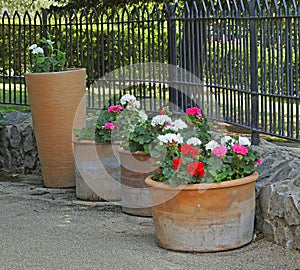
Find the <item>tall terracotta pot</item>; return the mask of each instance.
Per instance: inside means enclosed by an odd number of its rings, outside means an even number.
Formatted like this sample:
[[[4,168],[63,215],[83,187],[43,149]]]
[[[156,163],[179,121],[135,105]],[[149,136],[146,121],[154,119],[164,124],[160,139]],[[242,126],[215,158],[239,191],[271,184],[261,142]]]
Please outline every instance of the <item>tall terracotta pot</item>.
[[[146,178],[145,183],[149,186],[152,203],[152,210],[157,237],[159,245],[167,249],[182,251],[197,252],[208,252],[228,250],[240,247],[249,243],[252,239],[254,226],[255,204],[255,182],[258,178],[258,172],[247,177],[236,180],[210,184],[196,184],[184,185],[174,188],[168,185],[152,180],[150,176]]]
[[[121,192],[120,175],[121,171],[118,157],[115,154],[113,150],[114,145],[107,143],[95,143],[94,141],[84,140],[76,140],[73,142],[74,146],[75,168],[76,192],[76,198],[91,201],[99,201],[103,200],[108,201],[121,201]]]
[[[124,213],[139,216],[151,217],[152,216],[150,195],[149,190],[145,183],[145,178],[151,174],[159,167],[153,165],[157,160],[150,157],[150,155],[144,152],[135,152],[133,153],[119,148],[118,151],[120,157],[121,171],[121,188],[122,206],[122,210]]]
[[[43,73],[25,73],[26,86],[28,90],[33,121],[34,129],[41,166],[42,174],[45,187],[59,188],[75,186],[73,149],[72,144],[73,128],[80,128],[85,126],[86,107],[85,102],[85,92],[86,71],[83,67],[79,69],[72,69],[67,71]]]

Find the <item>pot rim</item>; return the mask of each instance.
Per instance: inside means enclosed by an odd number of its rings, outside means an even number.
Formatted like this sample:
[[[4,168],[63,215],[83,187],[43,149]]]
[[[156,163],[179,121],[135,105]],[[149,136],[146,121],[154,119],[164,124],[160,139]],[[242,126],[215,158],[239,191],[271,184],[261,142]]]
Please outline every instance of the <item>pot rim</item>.
[[[75,144],[85,144],[100,145],[114,145],[118,146],[119,145],[118,143],[104,142],[97,142],[94,140],[90,140],[84,139],[82,140],[78,139],[74,139],[71,141]]]
[[[258,172],[254,172],[254,173],[250,175],[243,178],[228,181],[224,181],[219,183],[204,183],[192,184],[180,185],[176,187],[173,187],[167,184],[158,181],[152,180],[152,175],[148,176],[145,180],[146,183],[149,187],[154,188],[160,189],[179,190],[201,190],[214,189],[227,188],[231,187],[244,185],[248,184],[257,180],[259,176]]]
[[[130,152],[129,150],[125,150],[124,148],[120,147],[118,147],[117,151],[120,153],[122,153],[126,155],[130,155],[135,154],[139,155],[150,156],[150,154],[143,151]]]
[[[81,67],[77,68],[68,68],[68,69],[63,71],[47,72],[27,72],[26,71],[25,76],[31,75],[30,76],[46,75],[50,76],[48,75],[52,74],[50,75],[65,73],[77,71],[85,71],[86,73],[86,68],[82,68]]]

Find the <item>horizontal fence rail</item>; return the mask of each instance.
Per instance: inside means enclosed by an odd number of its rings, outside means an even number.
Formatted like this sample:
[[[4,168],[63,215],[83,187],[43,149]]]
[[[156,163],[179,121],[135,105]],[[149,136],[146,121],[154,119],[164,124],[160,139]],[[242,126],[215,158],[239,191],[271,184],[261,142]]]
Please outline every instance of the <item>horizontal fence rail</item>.
[[[189,106],[197,105],[201,107],[209,118],[245,128],[252,132],[252,139],[257,140],[259,133],[300,141],[299,127],[300,115],[299,77],[300,59],[300,6],[293,1],[277,3],[272,1],[261,4],[257,1],[242,1],[224,5],[213,6],[201,1],[197,3],[184,3],[138,6],[100,10],[94,9],[68,12],[63,10],[43,10],[33,15],[28,13],[21,15],[16,12],[12,15],[5,12],[1,16],[0,33],[1,46],[0,51],[0,103],[29,105],[24,78],[24,73],[29,70],[31,56],[28,50],[30,44],[37,43],[39,39],[49,33],[62,42],[62,49],[66,51],[70,67],[85,67],[87,71],[87,108],[104,109],[110,104],[118,102],[121,95],[131,92],[140,99],[142,107],[148,111],[156,111],[167,105],[180,112]]]

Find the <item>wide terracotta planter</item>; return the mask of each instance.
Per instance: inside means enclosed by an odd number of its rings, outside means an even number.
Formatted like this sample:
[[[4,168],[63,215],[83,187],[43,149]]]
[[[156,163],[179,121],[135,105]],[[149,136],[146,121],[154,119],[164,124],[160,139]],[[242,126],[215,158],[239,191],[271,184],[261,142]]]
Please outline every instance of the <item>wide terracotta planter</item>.
[[[58,188],[71,187],[75,186],[73,149],[72,142],[74,128],[81,128],[85,126],[86,108],[85,100],[86,90],[85,81],[86,83],[86,70],[83,68],[79,69],[72,69],[67,71],[43,73],[25,73],[26,86],[28,90],[35,134],[41,167],[44,185],[48,187]]]
[[[150,155],[144,152],[133,152],[126,151],[119,147],[118,152],[120,157],[121,169],[121,186],[122,208],[122,212],[132,215],[139,216],[150,217],[152,216],[150,195],[149,190],[145,183],[145,178],[151,174],[152,174],[154,170],[158,169],[158,166],[154,166],[154,164],[157,160],[150,157]]]
[[[118,158],[113,150],[114,145],[107,143],[95,143],[94,141],[82,140],[74,140],[75,173],[76,191],[76,198],[89,201],[121,201],[121,190],[120,177],[121,171]]]
[[[144,180],[149,187],[151,195],[153,217],[158,243],[163,248],[180,251],[197,252],[213,252],[233,249],[241,247],[249,243],[253,238],[255,207],[255,182],[258,178],[258,172],[244,178],[220,183],[206,184],[196,184],[184,185],[174,188],[168,185],[152,180],[150,175]]]

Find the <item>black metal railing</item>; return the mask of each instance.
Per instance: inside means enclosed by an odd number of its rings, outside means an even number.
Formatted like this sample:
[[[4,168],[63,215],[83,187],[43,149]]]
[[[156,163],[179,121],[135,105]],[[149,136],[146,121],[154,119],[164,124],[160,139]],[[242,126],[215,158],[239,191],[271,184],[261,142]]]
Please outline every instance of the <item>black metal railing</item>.
[[[110,103],[117,102],[121,95],[129,92],[137,96],[146,110],[155,111],[168,104],[173,106],[174,111],[196,104],[203,108],[209,118],[243,127],[252,131],[253,140],[257,142],[259,133],[263,133],[289,139],[300,141],[299,126],[300,97],[299,92],[300,42],[300,6],[292,0],[288,2],[266,1],[262,4],[257,1],[242,1],[224,5],[213,6],[202,1],[198,3],[167,4],[138,7],[128,7],[120,9],[84,10],[70,12],[45,10],[34,15],[2,14],[0,28],[0,62],[0,103],[13,104],[29,104],[23,75],[29,69],[30,55],[27,47],[49,32],[61,41],[63,48],[67,53],[70,67],[85,67],[87,71],[87,107],[92,108],[105,108]]]

